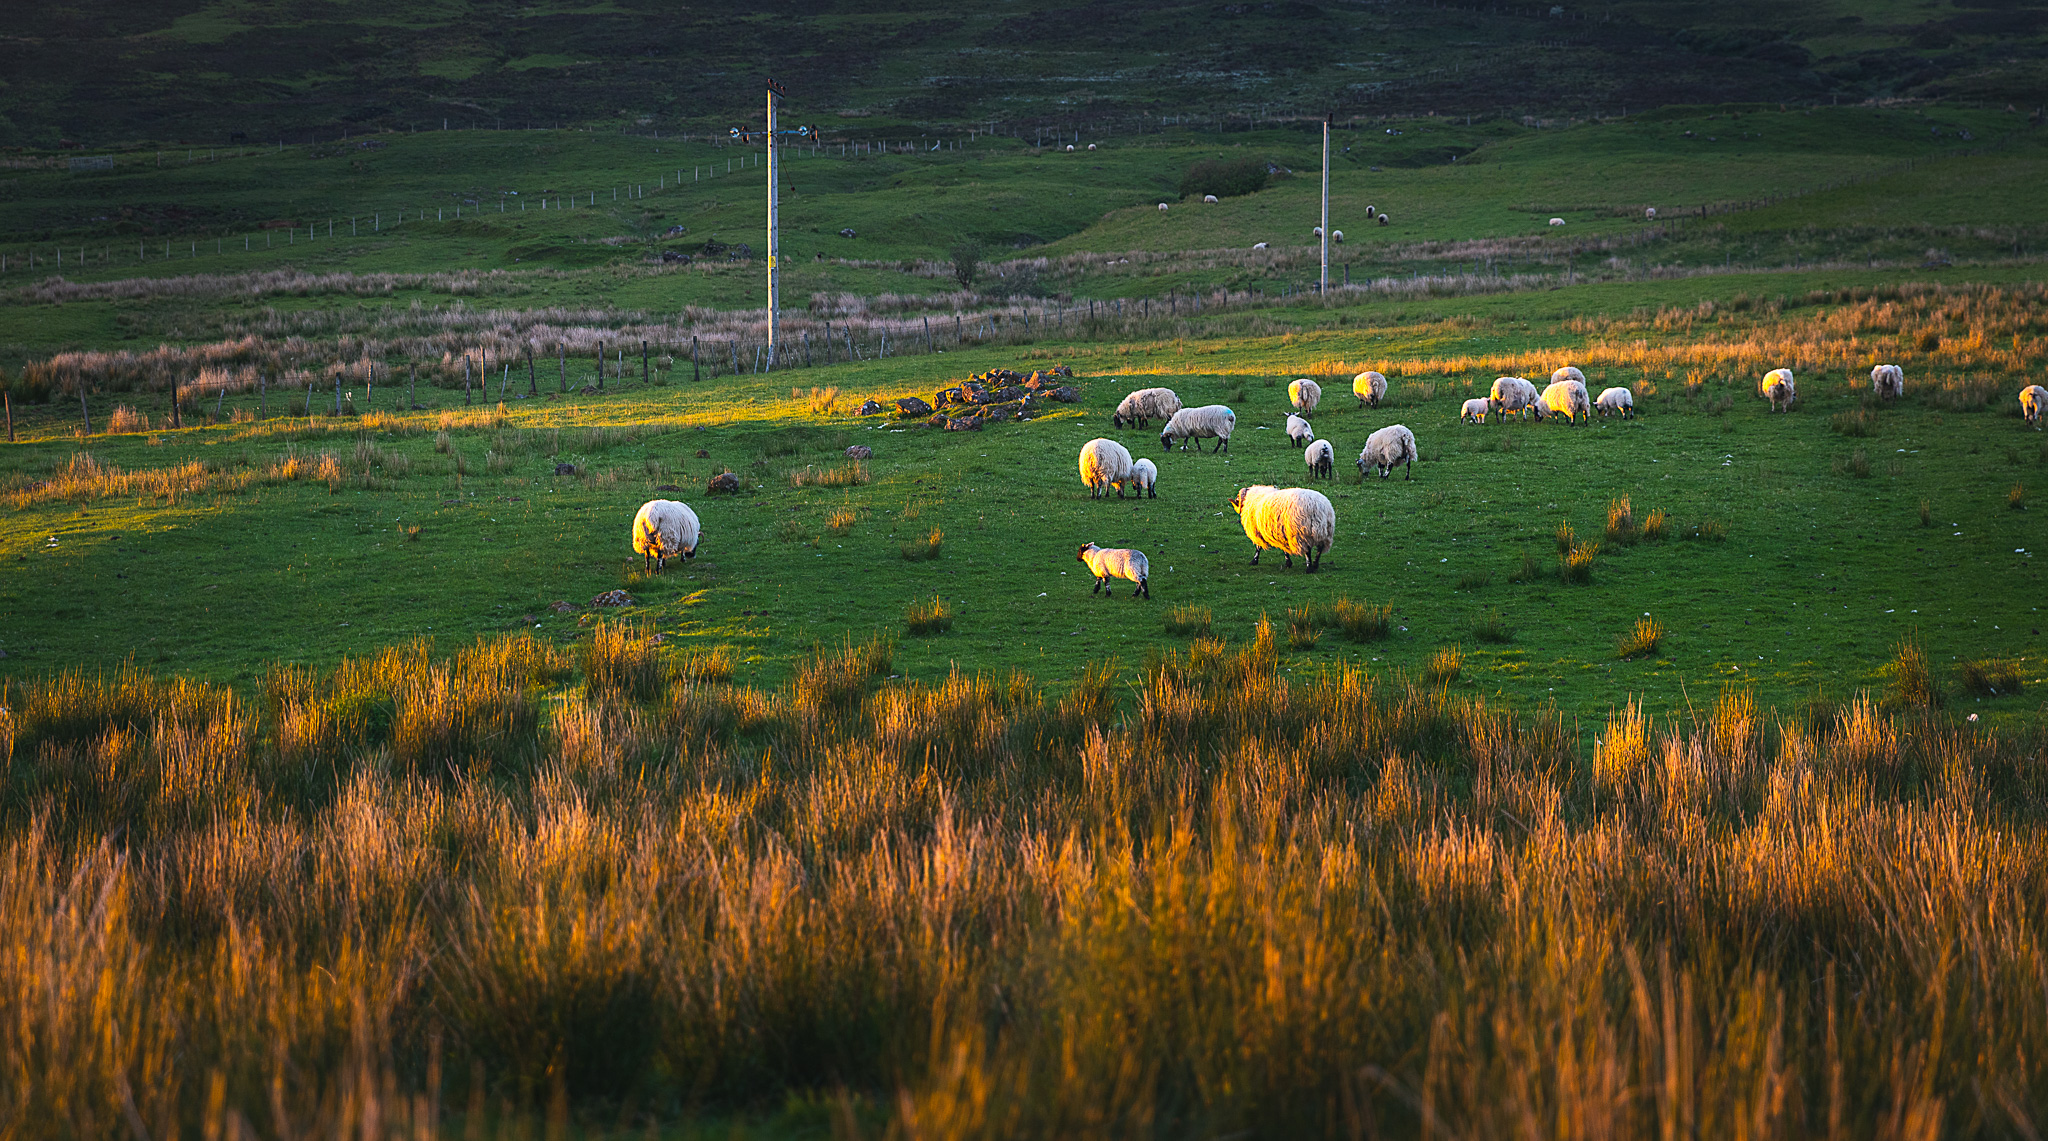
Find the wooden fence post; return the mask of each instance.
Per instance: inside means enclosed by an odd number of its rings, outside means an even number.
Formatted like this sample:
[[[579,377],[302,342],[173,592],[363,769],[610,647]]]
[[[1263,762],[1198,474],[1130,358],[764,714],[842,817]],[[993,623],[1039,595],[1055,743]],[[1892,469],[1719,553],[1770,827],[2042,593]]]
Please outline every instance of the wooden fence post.
[[[342,393],[343,371],[338,368],[334,376],[335,415],[340,417],[342,406]]]
[[[648,342],[643,339],[641,343],[643,360],[643,385],[650,383],[648,352]]]
[[[597,388],[601,393],[604,388],[604,373],[603,368],[604,342],[598,341],[596,358],[597,372]]]
[[[465,370],[465,407],[469,406],[472,402],[471,389],[471,362],[469,357],[465,356],[464,360]]]
[[[812,367],[808,329],[803,332],[803,345],[805,368]]]
[[[701,381],[701,366],[699,358],[699,348],[698,337],[693,334],[691,341],[691,350],[693,369],[693,382]]]
[[[267,375],[259,372],[259,418],[267,418]]]
[[[531,342],[525,347],[529,368],[529,396],[537,396],[537,374],[534,362],[533,346]]]
[[[924,331],[927,338],[927,345],[928,353],[935,353],[935,347],[931,333],[928,315],[922,317]]]
[[[8,440],[11,443],[15,442],[15,432],[11,406],[11,393],[0,392],[0,402],[4,402],[6,424]]]
[[[558,342],[558,362],[560,369],[560,390],[562,394],[567,394],[566,361],[566,347],[564,342]]]
[[[182,428],[182,420],[180,408],[180,386],[174,373],[171,379],[171,420],[173,428]],[[81,383],[81,393],[83,396],[83,387]]]
[[[413,362],[410,366],[409,373],[409,383],[407,403],[407,411],[415,410],[416,404],[417,364]]]

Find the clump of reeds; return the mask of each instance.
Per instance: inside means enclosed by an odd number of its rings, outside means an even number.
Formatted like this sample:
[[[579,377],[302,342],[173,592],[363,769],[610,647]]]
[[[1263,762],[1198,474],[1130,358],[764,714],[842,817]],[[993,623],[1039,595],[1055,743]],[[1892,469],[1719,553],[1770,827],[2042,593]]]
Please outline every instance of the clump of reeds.
[[[1860,409],[1838,413],[1831,417],[1830,424],[1832,430],[1839,434],[1850,437],[1870,437],[1877,434],[1879,418],[1875,412]]]
[[[1872,469],[1866,450],[1858,449],[1849,456],[1836,458],[1831,465],[1836,474],[1845,474],[1858,479],[1869,478]]]
[[[1516,633],[1507,624],[1498,608],[1488,607],[1475,622],[1472,629],[1474,637],[1482,643],[1499,644],[1511,641]]]
[[[1934,526],[1930,500],[1922,499],[1919,504],[1918,515],[1919,525],[1924,528]]]
[[[857,512],[852,506],[842,505],[832,509],[827,513],[826,520],[827,527],[836,533],[843,534],[851,530],[858,520]]]
[[[108,427],[109,432],[119,434],[146,432],[150,430],[149,418],[129,405],[117,405],[110,417]]]
[[[688,650],[676,657],[673,668],[674,677],[693,682],[725,682],[732,678],[736,663],[736,654],[731,646],[722,645],[708,649],[700,648]]]
[[[809,391],[806,404],[809,411],[816,414],[829,415],[833,412],[840,394],[839,386],[813,387]]]
[[[1647,614],[1635,621],[1631,629],[1619,637],[1616,648],[1617,657],[1624,660],[1655,655],[1659,650],[1664,633],[1661,623]]]
[[[1633,545],[1641,536],[1629,496],[1612,499],[1606,509],[1605,540],[1617,546]]]
[[[915,603],[905,611],[905,623],[910,634],[919,636],[950,631],[954,622],[954,614],[949,604],[942,598],[935,597],[932,601]]]
[[[1561,581],[1568,584],[1582,584],[1591,582],[1593,568],[1599,551],[1599,542],[1575,543],[1559,557],[1559,576]]]
[[[1652,727],[1644,714],[1639,700],[1632,698],[1622,710],[1610,710],[1606,718],[1604,730],[1595,740],[1593,769],[1595,781],[1602,789],[1612,792],[1630,787],[1649,771],[1653,761]]]
[[[1725,524],[1718,520],[1709,519],[1695,523],[1686,528],[1684,533],[1686,538],[1710,542],[1722,542],[1727,538],[1727,529]]]
[[[1391,603],[1375,606],[1341,597],[1331,606],[1337,626],[1348,640],[1359,642],[1385,639],[1391,633]]]
[[[1925,650],[1915,634],[1896,645],[1893,659],[1885,669],[1891,679],[1887,703],[1909,709],[1935,709],[1943,705],[1943,697]]]
[[[1185,637],[1204,637],[1210,633],[1212,622],[1211,608],[1191,605],[1176,605],[1168,610],[1164,619],[1165,632],[1171,635]]]
[[[1424,669],[1424,676],[1430,685],[1445,686],[1455,683],[1461,678],[1464,656],[1461,647],[1456,644],[1442,647],[1433,652]]]
[[[924,540],[906,542],[901,545],[901,557],[907,561],[926,561],[938,558],[942,551],[944,531],[939,527],[934,526]]]
[[[649,701],[660,694],[666,680],[660,651],[650,629],[624,623],[602,622],[594,628],[590,641],[584,645],[579,656],[586,694],[592,698],[621,698],[634,701]]]
[[[1531,551],[1523,550],[1517,569],[1510,575],[1509,582],[1522,583],[1535,581],[1543,576],[1543,567],[1537,558]]]
[[[1574,530],[1569,520],[1562,520],[1555,526],[1553,534],[1557,552],[1561,556],[1567,554],[1577,542]]]
[[[1492,571],[1484,569],[1467,570],[1460,574],[1456,581],[1455,589],[1462,591],[1472,591],[1483,590],[1491,585],[1493,578]]]
[[[1298,651],[1313,650],[1320,635],[1318,627],[1311,623],[1295,621],[1287,623],[1289,648]]]
[[[1652,510],[1643,522],[1640,537],[1645,542],[1661,542],[1667,538],[1670,525],[1670,517],[1664,509],[1658,508]]]
[[[871,478],[866,462],[855,460],[844,464],[821,469],[814,466],[791,470],[789,474],[789,485],[794,488],[811,487],[840,487],[867,484]]]
[[[2010,510],[2025,510],[2026,505],[2027,489],[2023,484],[2015,482],[2008,491],[2007,504]]]
[[[2018,663],[2009,659],[1987,658],[1965,660],[1957,667],[1957,677],[1964,690],[1979,697],[2011,696],[2024,690],[2024,676]]]

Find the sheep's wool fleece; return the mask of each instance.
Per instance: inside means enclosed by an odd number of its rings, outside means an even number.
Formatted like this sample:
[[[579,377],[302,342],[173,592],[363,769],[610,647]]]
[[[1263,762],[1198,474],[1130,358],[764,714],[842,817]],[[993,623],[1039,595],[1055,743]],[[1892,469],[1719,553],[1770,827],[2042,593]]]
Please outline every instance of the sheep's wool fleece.
[[[633,528],[633,547],[636,554],[664,557],[677,555],[695,549],[700,535],[700,522],[693,510],[683,502],[668,500],[653,500],[644,503],[636,515]]]
[[[1281,489],[1269,486],[1245,488],[1241,519],[1246,535],[1256,546],[1306,558],[1312,551],[1327,551],[1334,541],[1335,513],[1330,500],[1320,492],[1303,488]]]

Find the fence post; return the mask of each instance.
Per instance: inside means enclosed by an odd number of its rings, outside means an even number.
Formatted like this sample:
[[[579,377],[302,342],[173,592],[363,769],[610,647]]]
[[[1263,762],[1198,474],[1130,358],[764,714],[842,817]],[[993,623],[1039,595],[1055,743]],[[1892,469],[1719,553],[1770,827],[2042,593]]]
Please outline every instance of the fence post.
[[[313,382],[310,377],[307,382],[305,412],[309,420],[309,427],[313,416],[312,394],[313,392]]]
[[[416,394],[417,366],[415,362],[410,365],[409,374],[409,383],[407,403],[407,412],[413,410],[416,406]]]
[[[928,353],[935,353],[935,346],[932,339],[928,316],[922,317],[924,330],[927,340]]]
[[[808,329],[803,332],[803,346],[805,369],[812,367]]]
[[[643,359],[643,385],[650,383],[648,353],[648,342],[643,339],[641,344]]]
[[[216,416],[216,422],[218,422],[224,407],[225,387],[221,386],[217,399]]]
[[[11,407],[11,394],[0,390],[0,402],[4,402],[6,424],[8,440],[11,443],[15,442],[15,433]]]
[[[603,358],[604,352],[604,342],[598,341],[596,358],[597,372],[597,388],[601,393],[604,388]]]
[[[699,352],[698,337],[693,334],[691,340],[691,352],[693,368],[693,382],[701,381],[701,366],[699,358]]]
[[[342,388],[343,374],[342,370],[338,369],[334,375],[335,415],[340,417],[342,405]]]
[[[173,428],[182,428],[182,419],[179,407],[180,401],[180,386],[173,372],[171,379],[171,419]],[[81,381],[81,394],[83,398],[83,385]]]
[[[472,402],[471,389],[471,362],[469,357],[465,356],[464,360],[465,370],[465,407],[469,406]]]
[[[558,341],[558,361],[560,368],[560,390],[562,394],[567,394],[566,371],[566,350],[565,343]]]
[[[267,418],[267,375],[259,372],[259,418]]]
[[[537,374],[534,363],[533,346],[530,341],[526,348],[526,353],[529,366],[529,396],[537,396]]]

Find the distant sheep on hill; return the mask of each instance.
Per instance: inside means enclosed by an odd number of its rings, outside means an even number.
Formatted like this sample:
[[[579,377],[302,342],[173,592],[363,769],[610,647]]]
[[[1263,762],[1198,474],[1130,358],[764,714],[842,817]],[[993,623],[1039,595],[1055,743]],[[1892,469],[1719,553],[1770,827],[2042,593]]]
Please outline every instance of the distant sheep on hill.
[[[1899,365],[1881,364],[1874,367],[1871,371],[1872,388],[1875,395],[1882,399],[1896,399],[1902,396],[1904,379],[1903,372]]]

